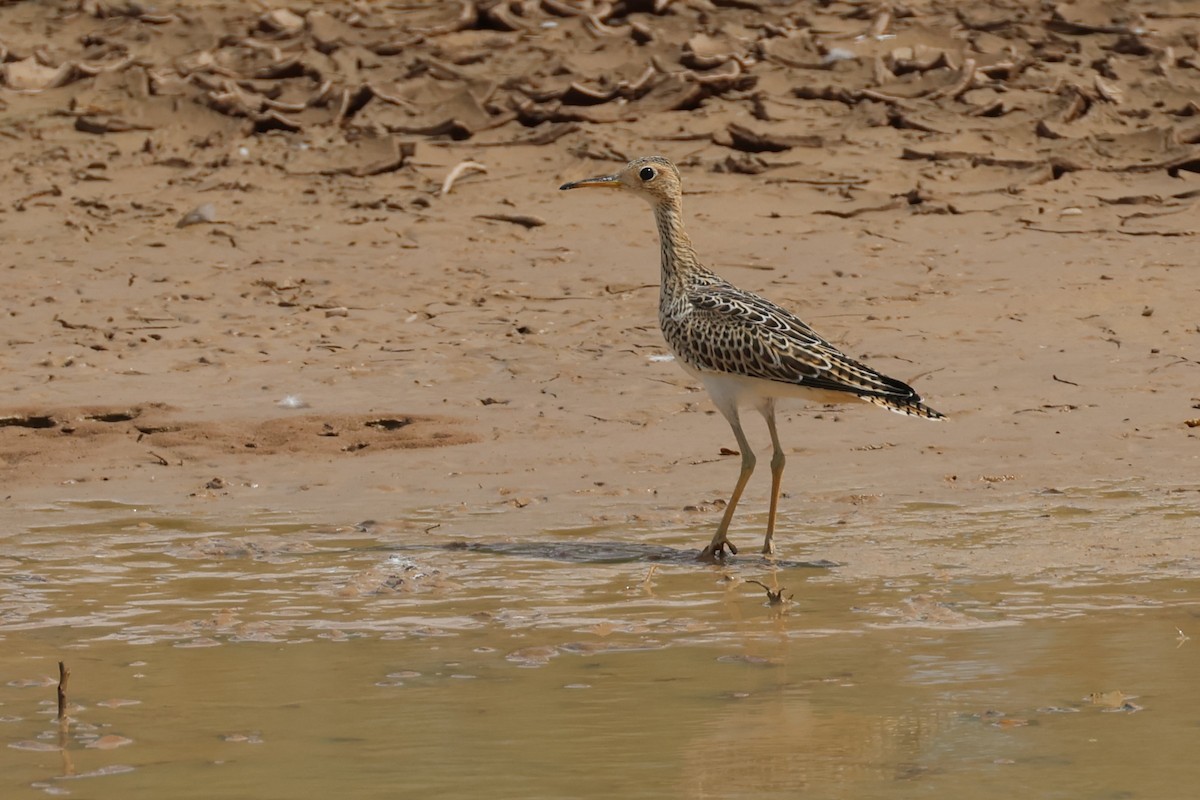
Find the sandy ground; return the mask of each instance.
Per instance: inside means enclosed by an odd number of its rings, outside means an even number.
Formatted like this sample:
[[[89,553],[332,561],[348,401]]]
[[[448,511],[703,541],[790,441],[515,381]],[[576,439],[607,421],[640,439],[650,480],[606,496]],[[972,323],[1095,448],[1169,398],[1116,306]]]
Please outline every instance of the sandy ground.
[[[632,198],[555,190],[563,181],[610,172],[632,156],[661,152],[682,166],[691,237],[707,263],[735,282],[790,307],[847,352],[915,385],[950,421],[937,425],[861,407],[794,409],[781,427],[790,455],[778,542],[784,555],[838,559],[860,572],[895,572],[871,548],[904,508],[967,513],[1006,509],[1026,520],[1000,556],[967,556],[967,570],[1029,572],[1052,562],[1100,569],[1195,563],[1191,529],[1200,512],[1200,359],[1200,279],[1195,262],[1200,184],[1200,20],[1189,2],[913,2],[890,10],[862,3],[693,2],[388,4],[299,3],[280,10],[231,3],[136,5],[89,0],[0,6],[0,236],[4,299],[0,462],[13,534],[28,514],[64,501],[113,500],[169,514],[203,514],[231,520],[269,509],[332,525],[372,518],[422,536],[522,539],[550,530],[674,530],[698,548],[707,541],[738,468],[730,430],[695,384],[669,360],[656,323],[657,248],[649,209]],[[1048,510],[1065,497],[1121,497],[1121,511],[1065,533]],[[769,482],[764,468],[748,489],[734,539],[748,545],[760,537]],[[940,561],[930,541],[901,530],[890,545],[909,570]],[[854,516],[855,535],[816,536]],[[752,419],[751,440],[766,448],[766,432]]]

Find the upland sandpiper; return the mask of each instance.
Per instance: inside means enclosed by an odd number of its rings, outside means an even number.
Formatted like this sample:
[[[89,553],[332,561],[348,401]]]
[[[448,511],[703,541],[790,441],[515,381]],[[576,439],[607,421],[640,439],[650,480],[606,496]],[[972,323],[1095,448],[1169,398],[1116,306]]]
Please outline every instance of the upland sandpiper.
[[[714,537],[699,557],[709,561],[738,551],[727,538],[729,526],[756,461],[740,422],[739,407],[751,406],[763,414],[773,445],[771,498],[763,554],[774,553],[773,539],[785,456],[776,430],[776,399],[795,397],[823,403],[839,403],[855,398],[901,414],[935,420],[944,416],[923,403],[921,397],[907,384],[887,376],[843,354],[792,313],[766,299],[731,284],[701,264],[682,223],[682,187],[679,172],[669,160],[655,155],[633,160],[615,174],[566,183],[560,189],[607,188],[628,191],[650,202],[654,212],[661,246],[661,279],[659,321],[665,339],[682,367],[705,386],[713,402],[731,426],[741,454],[741,471]]]

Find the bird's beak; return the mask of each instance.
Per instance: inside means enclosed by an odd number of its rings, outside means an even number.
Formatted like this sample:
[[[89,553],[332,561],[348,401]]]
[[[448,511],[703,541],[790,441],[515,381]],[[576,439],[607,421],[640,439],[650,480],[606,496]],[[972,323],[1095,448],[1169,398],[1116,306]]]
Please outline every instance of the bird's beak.
[[[601,188],[616,189],[623,188],[618,175],[609,175],[607,176],[595,177],[567,183],[560,186],[560,190],[565,190],[579,188]]]

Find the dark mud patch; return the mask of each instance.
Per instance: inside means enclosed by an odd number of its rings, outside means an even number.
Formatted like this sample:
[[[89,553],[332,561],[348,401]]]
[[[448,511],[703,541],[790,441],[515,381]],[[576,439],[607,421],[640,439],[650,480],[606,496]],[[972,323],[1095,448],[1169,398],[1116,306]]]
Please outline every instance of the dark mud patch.
[[[477,441],[476,435],[463,429],[461,421],[454,418],[391,413],[286,415],[274,418],[197,421],[179,417],[178,410],[159,403],[127,408],[50,408],[0,411],[0,463],[13,468],[12,479],[28,473],[27,467],[67,461],[98,452],[172,462],[175,456],[199,457],[207,454],[308,455],[328,457],[393,450],[450,446]]]

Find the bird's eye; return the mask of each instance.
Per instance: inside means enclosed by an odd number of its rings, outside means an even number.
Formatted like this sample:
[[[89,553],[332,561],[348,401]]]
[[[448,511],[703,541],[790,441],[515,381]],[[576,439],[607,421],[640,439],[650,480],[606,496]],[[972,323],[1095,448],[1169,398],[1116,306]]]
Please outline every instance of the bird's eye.
[[[644,167],[638,173],[642,181],[651,181],[656,175],[656,171],[651,167]]]

